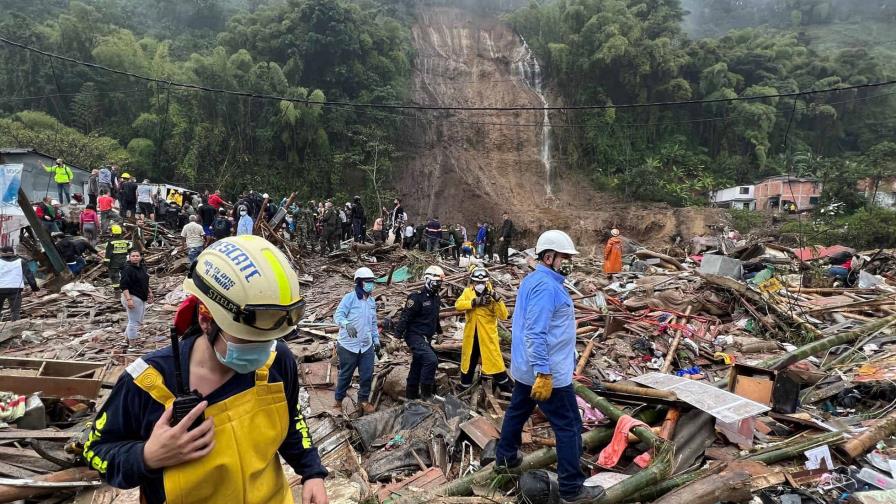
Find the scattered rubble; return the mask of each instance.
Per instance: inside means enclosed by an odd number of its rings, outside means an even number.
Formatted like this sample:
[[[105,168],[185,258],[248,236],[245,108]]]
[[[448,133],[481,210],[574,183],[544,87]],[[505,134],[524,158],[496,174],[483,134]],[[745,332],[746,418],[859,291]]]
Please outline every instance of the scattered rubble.
[[[679,249],[655,251],[628,244],[625,272],[606,278],[595,258],[579,258],[567,284],[575,301],[579,356],[576,386],[585,427],[583,464],[590,468],[591,482],[608,488],[603,502],[713,503],[720,501],[779,503],[896,501],[896,328],[896,255],[888,251],[856,252],[845,247],[791,250],[769,241],[696,240],[693,255]],[[523,433],[527,454],[520,469],[499,476],[493,472],[493,452],[508,399],[483,379],[462,393],[458,386],[463,317],[452,305],[467,283],[467,272],[449,259],[437,259],[446,271],[441,314],[445,335],[433,345],[440,358],[436,402],[404,401],[404,384],[410,359],[406,346],[386,330],[382,336],[384,357],[377,362],[371,398],[378,412],[361,417],[353,388],[342,416],[329,412],[338,367],[334,351],[337,328],[331,318],[358,265],[369,266],[379,277],[375,294],[380,319],[397,318],[408,294],[422,286],[418,276],[435,257],[393,245],[344,243],[342,249],[324,258],[282,238],[262,221],[256,231],[281,245],[300,273],[307,304],[305,318],[287,342],[297,359],[304,387],[300,396],[312,436],[333,476],[327,483],[332,502],[510,502],[517,499],[516,479],[525,471],[552,468],[555,442],[546,420],[536,411]],[[126,365],[139,355],[128,349],[123,333],[126,316],[98,258],[78,279],[52,294],[27,297],[22,304],[23,320],[0,324],[0,419],[9,425],[0,429],[0,503],[53,493],[54,502],[135,502],[136,493],[98,485],[96,475],[79,465],[85,427]],[[127,226],[127,235],[143,244],[157,301],[148,310],[142,333],[146,350],[165,346],[173,312],[185,296],[181,284],[188,267],[182,238],[153,223]],[[518,250],[507,265],[488,265],[494,285],[513,313],[516,289],[533,264],[532,254]],[[628,448],[612,457],[600,454],[620,425],[630,432]],[[509,361],[509,322],[499,327],[505,359]],[[300,493],[298,477],[290,479]]]

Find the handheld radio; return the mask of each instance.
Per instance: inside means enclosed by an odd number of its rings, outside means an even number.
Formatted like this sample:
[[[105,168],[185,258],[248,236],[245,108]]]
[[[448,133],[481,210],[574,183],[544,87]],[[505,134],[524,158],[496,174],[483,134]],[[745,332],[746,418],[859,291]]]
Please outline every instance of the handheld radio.
[[[203,399],[201,394],[195,390],[190,392],[184,381],[182,370],[181,359],[179,345],[179,338],[176,330],[173,326],[170,332],[172,351],[174,356],[176,389],[175,396],[176,396],[172,406],[172,417],[171,426],[176,425],[188,415]],[[205,419],[204,414],[198,417],[189,428],[188,430],[192,430],[200,426]]]

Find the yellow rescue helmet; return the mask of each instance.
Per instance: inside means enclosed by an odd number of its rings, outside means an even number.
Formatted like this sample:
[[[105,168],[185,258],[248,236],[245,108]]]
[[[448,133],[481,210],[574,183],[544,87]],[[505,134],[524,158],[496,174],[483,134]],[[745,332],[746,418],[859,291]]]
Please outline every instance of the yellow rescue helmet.
[[[287,335],[294,329],[304,313],[305,301],[301,295],[298,276],[283,253],[275,246],[262,237],[251,235],[244,235],[218,240],[204,250],[197,258],[190,273],[183,283],[185,291],[196,296],[205,304],[219,328],[228,334],[238,338],[254,341],[270,341]]]
[[[126,172],[121,175],[122,180],[123,179],[128,179],[130,178],[130,174]]]
[[[110,226],[110,231],[112,235],[121,235],[123,231],[121,226],[116,224],[114,224]]]

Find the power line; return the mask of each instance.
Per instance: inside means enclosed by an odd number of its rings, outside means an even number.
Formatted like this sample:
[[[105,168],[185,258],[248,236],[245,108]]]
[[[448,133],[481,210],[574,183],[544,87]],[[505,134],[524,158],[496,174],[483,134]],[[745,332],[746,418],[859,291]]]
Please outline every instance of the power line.
[[[763,95],[710,99],[621,104],[581,105],[537,107],[525,106],[503,107],[477,107],[362,103],[335,101],[325,101],[319,102],[305,99],[258,93],[223,89],[194,84],[180,83],[132,73],[47,52],[0,36],[0,42],[49,57],[91,68],[156,83],[187,89],[260,99],[294,102],[308,105],[341,106],[359,108],[412,110],[477,111],[503,112],[524,111],[595,110],[628,109],[719,103],[804,96],[842,91],[881,87],[896,84],[895,80],[832,88]]]
[[[459,119],[426,117],[418,114],[412,116],[380,111],[362,110],[361,112],[375,116],[410,121],[420,121],[479,126],[516,127],[520,128],[543,127],[542,122],[528,123],[474,121]],[[724,121],[746,117],[750,114],[730,114],[732,115],[717,116],[668,121],[661,121],[653,123],[609,123],[604,126],[621,127],[636,127],[659,126]],[[825,103],[821,105],[836,105],[864,101],[896,95],[896,91],[853,98],[846,100]],[[599,126],[599,125],[580,123],[551,123],[551,129],[574,129]],[[353,109],[348,107],[331,105],[326,107],[338,110],[348,111]],[[809,105],[802,107],[797,107],[795,111],[803,111],[811,109],[813,105]],[[784,115],[787,111],[775,110],[775,116]]]
[[[0,98],[0,101],[17,101],[34,100],[48,98],[67,96],[78,96],[82,95],[87,96],[109,94],[144,93],[148,91],[147,89],[134,89],[130,90],[112,90],[108,91],[86,92],[64,93],[57,93],[32,96],[22,96],[4,97]]]

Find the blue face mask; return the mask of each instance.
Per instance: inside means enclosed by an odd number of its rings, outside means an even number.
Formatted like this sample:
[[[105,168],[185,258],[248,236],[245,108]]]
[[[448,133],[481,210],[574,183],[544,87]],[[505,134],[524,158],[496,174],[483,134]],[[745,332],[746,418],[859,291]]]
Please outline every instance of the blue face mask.
[[[226,356],[222,356],[216,349],[215,352],[220,362],[238,373],[243,374],[253,372],[260,368],[266,363],[275,347],[275,342],[271,341],[254,343],[243,343],[239,344],[224,340],[227,346]]]
[[[373,282],[364,282],[363,287],[364,292],[368,294],[372,293],[375,287],[375,283]]]

